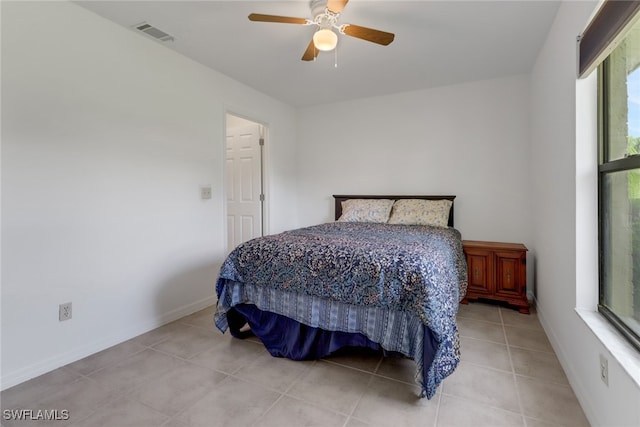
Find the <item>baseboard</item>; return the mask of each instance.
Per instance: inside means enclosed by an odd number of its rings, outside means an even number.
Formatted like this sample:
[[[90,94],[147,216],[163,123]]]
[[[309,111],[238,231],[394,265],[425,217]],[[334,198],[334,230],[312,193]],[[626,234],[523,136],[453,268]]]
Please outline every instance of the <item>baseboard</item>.
[[[159,316],[154,319],[144,322],[106,338],[73,349],[69,351],[10,373],[3,373],[0,382],[0,390],[4,390],[61,367],[116,345],[166,324],[179,319],[216,303],[216,297],[212,296],[170,311]]]
[[[587,393],[584,392],[584,385],[581,383],[580,378],[573,370],[569,359],[565,354],[563,346],[560,345],[560,341],[557,337],[552,327],[547,323],[544,308],[538,302],[534,295],[533,298],[538,318],[566,375],[570,385],[586,416],[591,425],[598,425],[593,422],[598,419],[597,414],[593,413],[594,406],[589,400]]]

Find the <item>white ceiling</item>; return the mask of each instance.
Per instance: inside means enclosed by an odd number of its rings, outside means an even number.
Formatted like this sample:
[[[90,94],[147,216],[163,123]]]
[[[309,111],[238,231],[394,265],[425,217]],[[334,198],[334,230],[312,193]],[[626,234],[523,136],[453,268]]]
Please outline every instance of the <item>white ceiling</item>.
[[[338,68],[334,67],[334,52],[321,53],[316,61],[300,61],[316,27],[290,24],[251,22],[247,17],[251,12],[307,18],[311,18],[308,1],[112,1],[77,1],[80,5],[127,28],[144,21],[174,36],[176,41],[164,42],[165,46],[292,106],[307,106],[513,75],[530,72],[559,6],[559,1],[526,0],[508,1],[376,1],[350,0],[340,17],[339,24],[349,23],[395,33],[395,41],[386,47],[340,34],[337,52]]]

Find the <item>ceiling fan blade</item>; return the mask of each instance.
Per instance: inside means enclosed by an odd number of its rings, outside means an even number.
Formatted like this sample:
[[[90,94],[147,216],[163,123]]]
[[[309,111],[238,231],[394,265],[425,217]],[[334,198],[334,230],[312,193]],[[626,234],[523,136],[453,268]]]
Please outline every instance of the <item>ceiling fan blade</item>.
[[[312,39],[301,59],[304,61],[310,61],[315,60],[318,54],[318,50],[315,47],[313,40]]]
[[[336,14],[341,13],[347,4],[349,0],[328,0],[327,2],[327,6],[326,6],[328,10]]]
[[[391,43],[394,39],[395,35],[391,33],[350,24],[345,24],[342,29],[342,32],[347,35],[365,40],[382,45],[387,45]]]
[[[303,18],[289,17],[273,15],[269,15],[252,13],[248,16],[249,20],[253,21],[262,22],[287,23],[292,24],[303,24],[303,25],[308,23],[307,19]]]

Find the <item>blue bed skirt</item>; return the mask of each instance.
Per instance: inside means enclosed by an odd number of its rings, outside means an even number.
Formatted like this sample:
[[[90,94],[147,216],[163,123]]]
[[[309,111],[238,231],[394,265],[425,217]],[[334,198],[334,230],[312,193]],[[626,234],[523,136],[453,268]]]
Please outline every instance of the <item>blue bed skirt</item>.
[[[272,356],[288,358],[294,360],[316,360],[330,355],[341,349],[349,347],[357,347],[366,348],[386,353],[386,349],[362,334],[339,331],[331,331],[309,326],[282,315],[271,312],[261,310],[253,304],[238,304],[228,310],[226,314],[230,333],[237,338],[245,338],[253,334],[259,338]],[[435,356],[437,343],[430,329],[425,327],[422,352],[423,374],[423,384],[427,384],[425,376],[429,370]],[[239,330],[248,323],[252,332],[243,332]],[[426,390],[423,390],[421,396],[427,395]]]

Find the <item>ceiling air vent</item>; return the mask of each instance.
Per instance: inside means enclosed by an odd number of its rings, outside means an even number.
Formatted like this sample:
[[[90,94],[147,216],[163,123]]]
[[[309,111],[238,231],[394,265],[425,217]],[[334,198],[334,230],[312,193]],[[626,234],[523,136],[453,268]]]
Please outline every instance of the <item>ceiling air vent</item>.
[[[132,26],[137,30],[153,38],[164,42],[169,41],[173,41],[174,37],[159,29],[145,22]]]

